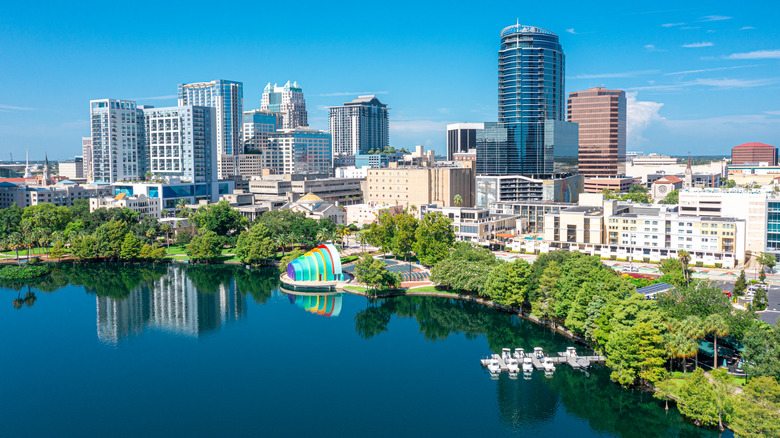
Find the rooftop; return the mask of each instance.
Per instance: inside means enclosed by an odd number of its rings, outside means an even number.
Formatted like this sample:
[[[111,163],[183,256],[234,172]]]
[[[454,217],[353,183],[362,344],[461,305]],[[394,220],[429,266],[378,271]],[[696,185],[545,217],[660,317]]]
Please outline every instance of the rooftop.
[[[734,147],[734,148],[747,147],[767,147],[774,148],[773,146],[766,144],[758,142],[749,142],[751,143],[746,143],[735,146]]]

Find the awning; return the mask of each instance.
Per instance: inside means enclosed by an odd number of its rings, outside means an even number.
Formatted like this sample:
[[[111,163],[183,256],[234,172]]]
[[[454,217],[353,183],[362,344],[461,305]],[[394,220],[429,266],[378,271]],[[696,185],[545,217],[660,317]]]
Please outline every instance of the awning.
[[[501,238],[513,238],[517,236],[513,234],[503,233],[499,233],[494,235],[496,236],[494,237]]]

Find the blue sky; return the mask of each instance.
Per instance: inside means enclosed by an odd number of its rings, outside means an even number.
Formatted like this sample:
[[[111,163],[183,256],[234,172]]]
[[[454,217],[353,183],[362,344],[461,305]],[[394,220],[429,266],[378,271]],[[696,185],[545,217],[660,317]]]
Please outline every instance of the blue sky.
[[[517,22],[547,28],[559,35],[566,55],[567,93],[598,85],[629,91],[629,150],[682,154],[728,154],[731,146],[754,140],[780,146],[780,7],[773,2],[692,1],[688,2],[562,2],[551,11],[549,2],[316,2],[186,3],[133,1],[34,3],[34,7],[16,1],[4,5],[0,18],[0,159],[21,158],[28,147],[31,159],[42,158],[44,151],[57,160],[80,154],[80,137],[89,134],[89,99],[123,98],[157,106],[175,105],[176,83],[222,79],[244,81],[245,110],[258,107],[265,83],[295,80],[304,88],[311,127],[327,130],[327,106],[340,104],[360,94],[375,94],[391,108],[391,144],[399,148],[421,144],[444,151],[446,123],[496,121],[497,53],[500,29]]]

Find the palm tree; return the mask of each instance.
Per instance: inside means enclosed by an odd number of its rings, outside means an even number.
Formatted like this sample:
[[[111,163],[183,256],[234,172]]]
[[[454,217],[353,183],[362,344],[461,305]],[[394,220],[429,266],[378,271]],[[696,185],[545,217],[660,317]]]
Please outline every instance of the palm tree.
[[[8,240],[9,246],[12,250],[15,250],[16,254],[17,263],[20,264],[19,249],[24,247],[24,238],[22,234],[18,232],[13,232],[8,236]]]
[[[279,234],[275,236],[274,237],[274,243],[281,248],[283,253],[283,257],[286,255],[285,250],[286,245],[288,241],[287,236],[284,234]]]
[[[169,247],[170,238],[169,234],[172,229],[172,228],[170,224],[166,222],[166,223],[161,224],[160,228],[165,234],[166,242],[166,246]]]
[[[678,256],[683,266],[683,273],[686,284],[689,284],[689,280],[688,265],[691,260],[690,253],[684,250],[678,250]]]
[[[694,341],[685,336],[684,332],[678,332],[670,338],[669,348],[670,348],[674,357],[682,359],[683,368],[683,372],[686,373],[687,369],[686,359],[694,355],[698,350],[698,344]]]
[[[362,252],[365,253],[365,247],[366,239],[365,235],[361,232],[357,232],[359,233],[356,233],[356,242],[360,244],[362,248]]]
[[[707,332],[713,334],[714,340],[713,347],[714,345],[713,354],[713,369],[718,369],[718,347],[717,345],[718,337],[722,337],[728,335],[730,331],[726,320],[721,314],[713,314],[704,319],[704,327]]]
[[[681,329],[685,334],[685,336],[696,344],[696,349],[694,355],[696,368],[698,368],[698,349],[700,340],[706,335],[705,325],[701,318],[694,316],[689,316],[683,320]]]
[[[321,242],[326,242],[333,239],[334,235],[333,233],[328,230],[323,228],[319,230],[316,236],[316,239]]]
[[[463,199],[461,195],[460,194],[456,194],[453,199],[454,203],[455,206],[458,207],[462,205],[463,201]]]

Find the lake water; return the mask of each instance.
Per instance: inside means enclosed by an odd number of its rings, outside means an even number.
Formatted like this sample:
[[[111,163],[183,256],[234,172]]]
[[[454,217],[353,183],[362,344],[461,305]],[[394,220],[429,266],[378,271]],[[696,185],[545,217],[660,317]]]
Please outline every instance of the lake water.
[[[226,436],[237,435],[292,436],[559,436],[682,437],[719,436],[684,422],[676,410],[665,411],[661,403],[642,391],[622,389],[609,381],[607,369],[598,366],[587,373],[560,366],[551,379],[536,371],[530,380],[512,380],[505,374],[493,381],[479,363],[481,355],[506,347],[543,348],[547,352],[563,351],[570,343],[563,337],[521,319],[476,304],[436,298],[402,297],[371,302],[358,296],[294,297],[279,291],[276,271],[250,271],[230,266],[202,267],[173,265],[63,265],[50,278],[28,287],[0,287],[0,437],[60,436]],[[35,293],[35,300],[23,301],[27,291]]]

